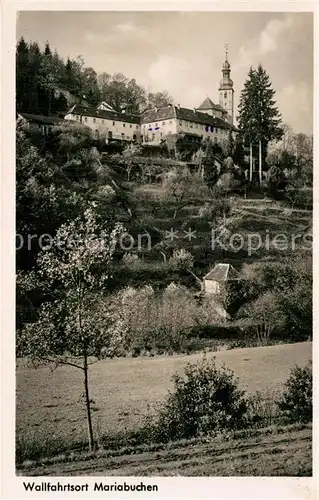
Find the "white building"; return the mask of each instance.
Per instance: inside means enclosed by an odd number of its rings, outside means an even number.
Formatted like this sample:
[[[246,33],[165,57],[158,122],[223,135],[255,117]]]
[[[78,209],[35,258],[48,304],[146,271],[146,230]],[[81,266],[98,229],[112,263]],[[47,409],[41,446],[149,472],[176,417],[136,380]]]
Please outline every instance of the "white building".
[[[215,266],[209,273],[204,276],[204,289],[207,294],[214,295],[218,295],[222,291],[221,288],[227,282],[240,279],[239,274],[234,267],[229,264],[225,263],[220,263]]]
[[[101,138],[106,140],[106,142],[113,139],[131,142],[137,140],[140,135],[140,117],[137,115],[131,115],[114,111],[109,105],[103,102],[95,108],[80,105],[76,105],[71,108],[63,119],[75,121],[85,124],[92,130],[96,138]]]
[[[195,109],[190,109],[178,106],[170,105],[159,109],[155,108],[144,112],[141,117],[141,130],[142,138],[144,143],[159,144],[167,135],[174,134],[183,134],[195,136],[199,139],[204,139],[208,137],[212,138],[214,142],[218,143],[227,138],[230,128],[235,133],[236,129],[226,121],[219,117],[207,113],[203,113]]]

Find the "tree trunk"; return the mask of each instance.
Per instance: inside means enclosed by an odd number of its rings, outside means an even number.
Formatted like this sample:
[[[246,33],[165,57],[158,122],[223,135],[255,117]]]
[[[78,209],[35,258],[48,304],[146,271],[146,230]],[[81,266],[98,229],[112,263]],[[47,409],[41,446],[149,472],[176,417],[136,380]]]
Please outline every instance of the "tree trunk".
[[[252,169],[253,165],[252,150],[252,143],[250,143],[250,170],[249,179],[251,183],[252,181]]]
[[[87,412],[88,430],[89,445],[90,451],[93,451],[95,446],[93,432],[92,420],[91,415],[91,406],[89,394],[88,370],[88,364],[87,353],[84,353],[84,380],[85,396],[85,400]]]
[[[261,140],[259,140],[259,178],[260,186],[262,183],[262,151]]]
[[[166,263],[167,262],[167,258],[165,253],[162,251],[160,251],[160,252],[163,257],[163,262]]]

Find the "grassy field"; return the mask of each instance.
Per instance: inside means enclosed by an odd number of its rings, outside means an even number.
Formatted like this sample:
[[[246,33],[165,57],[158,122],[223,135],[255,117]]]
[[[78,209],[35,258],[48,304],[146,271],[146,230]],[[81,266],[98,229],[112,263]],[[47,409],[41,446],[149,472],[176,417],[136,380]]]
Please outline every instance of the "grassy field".
[[[94,401],[93,408],[93,419],[97,435],[136,427],[142,420],[149,407],[153,408],[164,399],[172,385],[171,377],[177,372],[181,373],[188,362],[195,362],[202,358],[203,354],[193,354],[188,356],[179,356],[148,358],[126,358],[101,361],[93,365],[90,370],[91,397]],[[19,362],[16,380],[17,408],[17,436],[21,438],[33,439],[57,439],[62,437],[73,441],[80,440],[86,436],[85,408],[83,400],[82,372],[71,367],[61,367],[52,372],[48,367],[35,369],[25,367]],[[239,378],[242,385],[247,391],[278,392],[289,375],[290,368],[296,364],[303,365],[312,357],[312,342],[280,345],[267,347],[230,350],[215,353],[217,362],[229,366]],[[215,354],[209,352],[208,358]]]
[[[66,461],[61,457],[48,461],[46,465],[36,466],[30,464],[18,470],[18,474],[30,476],[82,476],[194,476],[312,476],[312,432],[311,425],[300,425],[263,429],[238,433],[228,437],[223,435],[216,438],[178,442],[159,448],[131,454],[122,454],[103,452],[98,457],[80,456]]]

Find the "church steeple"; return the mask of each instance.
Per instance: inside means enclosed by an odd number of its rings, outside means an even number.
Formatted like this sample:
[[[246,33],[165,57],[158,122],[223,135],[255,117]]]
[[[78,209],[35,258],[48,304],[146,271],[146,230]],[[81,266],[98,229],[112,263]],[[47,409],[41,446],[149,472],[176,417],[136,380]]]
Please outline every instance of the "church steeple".
[[[223,76],[220,82],[219,93],[219,104],[227,111],[228,115],[228,121],[233,125],[234,111],[234,97],[233,82],[230,77],[231,66],[228,60],[228,45],[226,42],[225,47],[225,60],[222,67],[222,74]]]

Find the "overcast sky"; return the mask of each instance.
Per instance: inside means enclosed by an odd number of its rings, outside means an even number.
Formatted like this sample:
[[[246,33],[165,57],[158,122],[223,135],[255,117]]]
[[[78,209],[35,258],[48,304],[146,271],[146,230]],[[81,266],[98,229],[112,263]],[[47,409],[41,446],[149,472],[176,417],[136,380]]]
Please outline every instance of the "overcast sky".
[[[188,12],[52,12],[19,12],[17,26],[17,38],[24,36],[27,41],[38,41],[42,47],[46,41],[63,57],[83,55],[87,66],[91,66],[98,72],[121,72],[147,87],[150,91],[167,90],[178,104],[188,107],[197,107],[208,94],[214,102],[218,102],[218,89],[224,55],[224,43],[229,43],[229,56],[234,84],[236,105],[250,66],[262,64],[270,76],[283,120],[299,132],[312,133],[313,125],[313,35],[312,13],[292,13]]]

